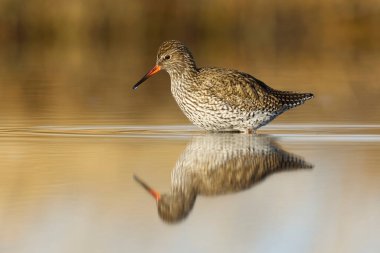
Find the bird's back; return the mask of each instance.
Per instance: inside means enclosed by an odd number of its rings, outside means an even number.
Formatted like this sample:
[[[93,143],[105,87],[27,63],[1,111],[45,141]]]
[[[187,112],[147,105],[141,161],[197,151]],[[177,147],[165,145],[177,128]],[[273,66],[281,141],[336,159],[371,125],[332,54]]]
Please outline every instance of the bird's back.
[[[273,89],[258,79],[246,73],[230,69],[214,68],[201,68],[199,71],[199,83],[202,89],[206,89],[210,95],[217,97],[221,99],[231,106],[237,108],[244,108],[251,111],[253,110],[257,110],[269,112],[277,112],[292,108],[301,104],[305,101],[312,98],[314,94],[308,93],[297,93],[289,91],[282,91]]]

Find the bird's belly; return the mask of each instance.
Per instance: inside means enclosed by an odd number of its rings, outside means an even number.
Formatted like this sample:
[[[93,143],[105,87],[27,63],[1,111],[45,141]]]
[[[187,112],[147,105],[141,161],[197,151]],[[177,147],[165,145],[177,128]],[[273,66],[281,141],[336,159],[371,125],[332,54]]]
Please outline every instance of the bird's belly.
[[[230,131],[235,130],[244,131],[248,129],[256,129],[266,124],[274,118],[269,112],[262,112],[254,110],[250,111],[243,108],[234,108],[220,100],[211,97],[199,96],[195,93],[191,94],[175,94],[173,91],[173,95],[180,108],[188,119],[196,125],[206,130],[213,131]]]

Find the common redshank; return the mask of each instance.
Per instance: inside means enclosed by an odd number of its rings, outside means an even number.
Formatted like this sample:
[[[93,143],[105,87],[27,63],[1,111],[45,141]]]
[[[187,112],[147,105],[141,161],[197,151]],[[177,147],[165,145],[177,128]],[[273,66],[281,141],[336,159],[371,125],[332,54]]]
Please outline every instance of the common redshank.
[[[135,175],[135,180],[141,184],[157,201],[158,215],[165,221],[171,223],[180,221],[187,217],[194,205],[197,195],[209,196],[213,196],[237,192],[247,189],[259,182],[271,174],[282,171],[300,169],[311,169],[313,166],[302,158],[296,155],[288,153],[275,143],[272,137],[259,135],[248,137],[238,134],[210,134],[203,136],[197,136],[193,138],[179,158],[171,174],[171,187],[168,193],[161,194],[149,186]]]
[[[198,68],[190,51],[184,44],[176,40],[170,40],[163,43],[159,48],[157,55],[156,65],[137,83],[132,87],[135,89],[148,78],[154,75],[163,69],[169,73],[171,81],[171,91],[177,103],[188,119],[196,125],[206,130],[213,131],[237,131],[251,133],[255,132],[260,127],[265,125],[284,112],[292,108],[302,104],[307,100],[312,98],[314,94],[308,93],[298,93],[287,91],[282,91],[273,89],[258,79],[248,74],[235,70],[211,67]]]

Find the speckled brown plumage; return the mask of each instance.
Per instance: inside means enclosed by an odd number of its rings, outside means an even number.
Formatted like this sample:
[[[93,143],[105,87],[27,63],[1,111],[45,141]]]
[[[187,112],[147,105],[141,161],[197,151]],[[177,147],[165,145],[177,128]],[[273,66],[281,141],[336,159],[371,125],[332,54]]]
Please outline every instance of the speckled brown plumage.
[[[296,155],[288,153],[279,147],[271,137],[258,135],[250,137],[237,134],[211,134],[203,136],[197,136],[193,138],[179,158],[172,172],[170,192],[160,195],[157,201],[158,213],[163,220],[169,222],[176,222],[185,218],[192,211],[197,195],[212,196],[238,192],[247,189],[251,187],[273,173],[289,170],[313,168],[313,166]]]
[[[156,66],[134,86],[134,89],[152,75],[163,69],[169,73],[171,80],[171,91],[177,103],[186,116],[196,125],[204,129],[212,131],[226,131],[235,130],[247,132],[253,131],[269,122],[282,113],[289,109],[302,104],[307,100],[312,98],[314,94],[308,93],[297,93],[272,89],[263,82],[248,74],[234,70],[228,69],[207,67],[203,68],[198,68],[191,53],[184,44],[178,41],[172,40],[163,43],[158,50]]]

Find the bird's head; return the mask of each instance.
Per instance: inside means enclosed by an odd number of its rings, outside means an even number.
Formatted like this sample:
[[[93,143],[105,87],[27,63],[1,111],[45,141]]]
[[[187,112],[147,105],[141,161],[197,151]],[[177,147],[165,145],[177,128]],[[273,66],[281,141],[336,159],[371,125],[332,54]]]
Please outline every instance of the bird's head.
[[[165,41],[159,48],[157,55],[156,65],[138,82],[132,87],[135,89],[142,83],[149,78],[157,73],[162,69],[167,71],[171,75],[176,73],[180,74],[188,70],[196,70],[196,66],[192,54],[182,42],[175,40],[171,40],[169,41]]]

